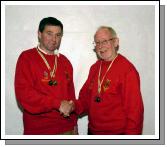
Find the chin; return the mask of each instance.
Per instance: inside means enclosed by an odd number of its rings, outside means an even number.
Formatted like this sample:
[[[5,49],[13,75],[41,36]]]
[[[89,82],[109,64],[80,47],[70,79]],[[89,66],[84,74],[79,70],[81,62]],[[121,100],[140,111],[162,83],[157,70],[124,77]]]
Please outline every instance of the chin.
[[[103,57],[100,59],[102,59],[106,61],[110,61],[110,57]]]
[[[106,56],[102,56],[101,54],[100,59],[101,57],[104,61],[105,60],[109,58]]]
[[[58,48],[51,48],[48,50],[53,51],[54,51]]]

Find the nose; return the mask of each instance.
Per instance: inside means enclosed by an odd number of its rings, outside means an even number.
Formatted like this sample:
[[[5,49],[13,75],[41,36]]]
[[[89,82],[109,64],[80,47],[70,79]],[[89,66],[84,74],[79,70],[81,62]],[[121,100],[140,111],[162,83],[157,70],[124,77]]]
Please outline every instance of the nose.
[[[53,42],[57,42],[57,36],[56,35],[52,37],[52,40]]]
[[[101,49],[103,45],[104,44],[100,43],[99,44],[98,48]]]

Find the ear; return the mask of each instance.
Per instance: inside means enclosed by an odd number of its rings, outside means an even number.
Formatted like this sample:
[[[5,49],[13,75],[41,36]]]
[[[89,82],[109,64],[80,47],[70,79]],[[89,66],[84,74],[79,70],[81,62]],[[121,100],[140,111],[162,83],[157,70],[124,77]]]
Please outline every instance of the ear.
[[[119,38],[115,38],[114,41],[114,46],[115,48],[119,46]]]
[[[38,31],[38,38],[41,39],[41,33],[42,32]]]

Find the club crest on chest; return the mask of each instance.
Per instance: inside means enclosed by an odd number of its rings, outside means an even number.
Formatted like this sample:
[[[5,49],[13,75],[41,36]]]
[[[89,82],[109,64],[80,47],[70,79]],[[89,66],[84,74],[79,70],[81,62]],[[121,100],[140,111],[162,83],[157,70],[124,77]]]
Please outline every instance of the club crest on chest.
[[[70,81],[70,75],[66,70],[65,72],[65,76],[68,81]]]
[[[106,90],[108,90],[111,84],[111,80],[107,79],[104,81],[103,87],[103,91],[106,92]]]

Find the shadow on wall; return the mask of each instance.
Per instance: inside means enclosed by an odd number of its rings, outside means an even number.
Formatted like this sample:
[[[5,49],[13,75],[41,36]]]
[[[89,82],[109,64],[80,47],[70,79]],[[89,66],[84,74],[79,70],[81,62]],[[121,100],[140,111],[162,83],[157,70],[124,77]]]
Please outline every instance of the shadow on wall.
[[[21,112],[25,111],[24,110],[19,102],[16,100],[17,105]]]

